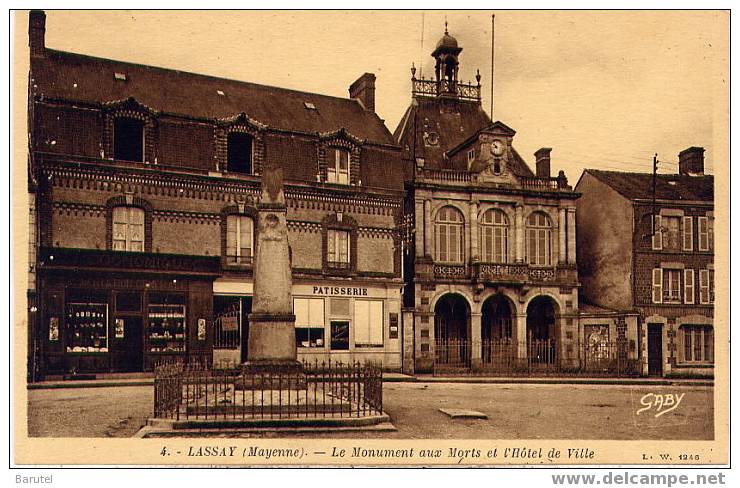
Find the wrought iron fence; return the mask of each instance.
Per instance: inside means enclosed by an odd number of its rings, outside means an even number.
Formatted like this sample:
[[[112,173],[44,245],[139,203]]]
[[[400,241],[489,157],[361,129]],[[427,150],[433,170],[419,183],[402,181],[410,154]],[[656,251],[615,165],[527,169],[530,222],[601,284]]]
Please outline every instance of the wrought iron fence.
[[[480,341],[456,340],[436,340],[435,345],[434,374],[439,376],[454,374],[506,376],[573,375],[590,376],[635,376],[640,374],[640,365],[628,341],[602,342],[571,342],[564,344],[553,339],[543,340],[531,340],[520,342],[505,338]],[[480,361],[472,361],[473,351],[480,352]]]
[[[213,368],[176,363],[162,364],[155,369],[154,407],[155,417],[182,420],[226,420],[358,417],[382,414],[382,368],[373,364],[326,362],[303,362],[302,368],[290,369],[275,367],[251,370],[242,366]]]

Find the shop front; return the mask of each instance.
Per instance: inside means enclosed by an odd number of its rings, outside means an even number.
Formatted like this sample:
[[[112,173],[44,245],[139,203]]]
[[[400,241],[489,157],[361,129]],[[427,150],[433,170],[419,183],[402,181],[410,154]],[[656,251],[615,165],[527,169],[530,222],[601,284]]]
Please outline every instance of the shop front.
[[[374,362],[381,365],[386,369],[399,369],[401,365],[400,307],[401,303],[400,286],[393,284],[362,283],[354,280],[351,284],[345,282],[295,283],[293,287],[294,310],[296,317],[296,340],[299,359],[310,361]]]
[[[42,346],[42,371],[43,375],[90,373],[151,371],[157,363],[172,361],[210,362],[213,337],[209,332],[212,314],[211,286],[218,262],[212,263],[189,258],[181,259],[157,259],[160,267],[140,270],[119,266],[142,256],[125,256],[105,251],[80,251],[56,249],[46,251],[41,281],[40,321],[37,325],[38,341]]]
[[[295,281],[292,288],[294,308],[298,359],[308,361],[375,362],[387,369],[399,369],[401,364],[400,309],[401,298],[399,284],[360,283],[353,281],[351,287],[345,282],[309,282]],[[249,323],[248,316],[251,309],[253,286],[252,281],[221,278],[213,282],[214,328],[213,363],[244,362],[248,360],[247,349]]]

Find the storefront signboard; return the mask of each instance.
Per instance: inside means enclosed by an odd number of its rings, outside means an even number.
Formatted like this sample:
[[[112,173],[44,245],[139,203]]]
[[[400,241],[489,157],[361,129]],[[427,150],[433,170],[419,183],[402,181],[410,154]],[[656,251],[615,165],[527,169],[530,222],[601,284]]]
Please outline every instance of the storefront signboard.
[[[230,316],[229,315],[220,317],[221,323],[221,331],[238,331],[239,329],[238,316],[234,315]]]

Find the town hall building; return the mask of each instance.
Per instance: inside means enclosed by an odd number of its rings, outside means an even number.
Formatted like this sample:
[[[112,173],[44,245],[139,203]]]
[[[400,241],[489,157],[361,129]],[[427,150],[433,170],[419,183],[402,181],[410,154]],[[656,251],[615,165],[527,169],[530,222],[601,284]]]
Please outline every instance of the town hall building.
[[[405,258],[404,370],[423,371],[485,370],[505,372],[526,368],[578,363],[584,343],[584,331],[579,328],[579,282],[576,261],[576,201],[579,195],[570,186],[563,170],[553,177],[549,147],[536,151],[534,173],[515,148],[515,130],[500,121],[493,122],[481,106],[480,74],[476,73],[476,83],[463,83],[459,78],[461,46],[446,30],[432,54],[436,62],[432,79],[416,78],[416,68],[412,68],[412,101],[394,134],[406,166],[406,212],[414,215],[415,244]]]

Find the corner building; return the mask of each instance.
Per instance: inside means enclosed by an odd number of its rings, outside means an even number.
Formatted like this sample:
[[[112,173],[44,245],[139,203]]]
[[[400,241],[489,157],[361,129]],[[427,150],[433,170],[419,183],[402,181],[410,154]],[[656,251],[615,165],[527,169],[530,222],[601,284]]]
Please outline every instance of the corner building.
[[[412,68],[412,101],[394,134],[401,147],[406,170],[406,212],[414,216],[414,244],[405,257],[405,300],[404,327],[404,371],[492,370],[508,371],[523,362],[545,368],[553,364],[577,363],[583,338],[578,326],[578,276],[576,266],[576,194],[561,171],[554,178],[550,173],[550,148],[537,150],[535,174],[514,148],[515,131],[501,122],[493,122],[481,107],[480,74],[476,74],[476,83],[463,83],[458,79],[461,48],[456,39],[446,31],[432,54],[436,61],[433,79],[416,78],[416,68]]]
[[[349,87],[349,98],[339,98],[87,56],[48,49],[45,42],[45,13],[33,10],[29,19],[30,74],[29,83],[29,189],[32,268],[29,277],[29,378],[78,372],[147,371],[160,361],[178,360],[202,362],[247,360],[248,320],[253,290],[252,272],[261,168],[270,161],[283,167],[293,275],[293,295],[299,360],[377,361],[387,368],[400,369],[401,255],[397,230],[403,207],[403,175],[399,147],[374,110],[375,76],[366,72]]]

